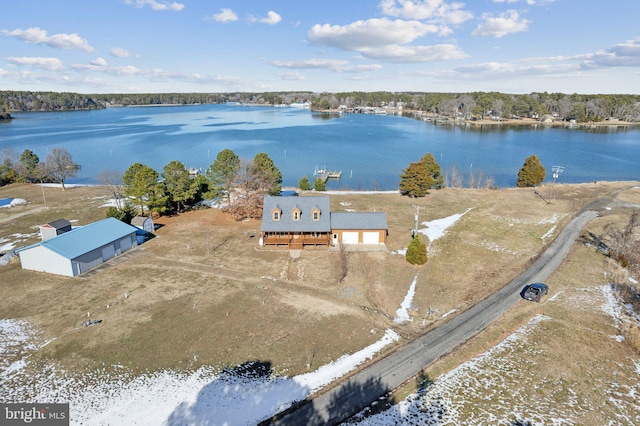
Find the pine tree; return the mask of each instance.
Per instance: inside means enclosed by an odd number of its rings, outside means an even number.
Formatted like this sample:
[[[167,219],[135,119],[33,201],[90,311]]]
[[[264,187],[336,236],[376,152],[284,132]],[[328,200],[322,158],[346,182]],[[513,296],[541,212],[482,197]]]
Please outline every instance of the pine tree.
[[[534,187],[540,185],[546,177],[546,170],[541,164],[539,158],[535,155],[530,155],[525,161],[518,174],[517,187]]]
[[[419,162],[414,162],[410,163],[409,167],[402,172],[399,187],[401,194],[414,198],[423,197],[429,193],[429,190],[433,188],[438,189],[442,188],[444,177],[440,172],[440,167],[431,153],[427,153]]]
[[[311,189],[310,182],[307,176],[304,176],[299,180],[298,185],[299,189],[304,191],[309,190]]]
[[[406,261],[414,265],[424,265],[427,261],[427,255],[426,244],[422,243],[419,236],[415,235],[407,249],[406,256]]]

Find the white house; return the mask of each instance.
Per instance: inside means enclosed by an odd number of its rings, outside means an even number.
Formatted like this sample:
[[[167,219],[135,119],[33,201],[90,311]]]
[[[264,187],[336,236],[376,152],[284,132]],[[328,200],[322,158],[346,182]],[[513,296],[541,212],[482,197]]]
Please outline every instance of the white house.
[[[136,228],[113,218],[108,218],[82,227],[77,228],[41,242],[16,250],[23,269],[45,272],[73,277],[79,275],[136,246]]]

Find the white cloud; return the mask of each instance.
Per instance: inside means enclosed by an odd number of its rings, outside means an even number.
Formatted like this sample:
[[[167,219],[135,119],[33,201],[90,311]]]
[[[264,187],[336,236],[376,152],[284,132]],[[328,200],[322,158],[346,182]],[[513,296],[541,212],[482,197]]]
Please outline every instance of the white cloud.
[[[301,81],[305,79],[303,75],[301,73],[297,72],[291,72],[289,73],[281,73],[277,75],[283,80],[288,81]]]
[[[120,58],[124,58],[133,57],[134,55],[130,52],[127,50],[122,48],[116,47],[115,47],[110,50],[110,54],[115,57]]]
[[[439,27],[434,25],[422,23],[418,21],[392,20],[384,18],[381,19],[371,19],[364,21],[360,20],[344,26],[326,24],[322,25],[316,24],[308,31],[308,38],[311,43],[318,45],[324,45],[346,50],[357,51],[363,49],[409,43],[420,37],[439,32]]]
[[[530,22],[525,19],[521,19],[518,12],[514,10],[507,10],[496,17],[489,14],[483,14],[484,22],[478,25],[478,27],[472,32],[472,36],[491,37],[499,38],[509,34],[526,31]]]
[[[267,14],[267,17],[260,19],[259,21],[270,25],[274,25],[280,22],[282,18],[279,14],[273,11],[269,11]]]
[[[295,61],[272,61],[271,64],[279,68],[300,69],[327,69],[334,72],[355,73],[364,73],[374,71],[382,68],[382,66],[378,64],[351,65],[348,61],[327,59],[307,59],[309,60]]]
[[[17,29],[12,31],[3,30],[2,33],[6,36],[13,37],[35,44],[43,44],[51,47],[64,49],[68,50],[75,49],[87,52],[93,52],[94,48],[90,46],[86,40],[82,38],[77,34],[57,34],[49,36],[46,31],[41,29],[38,27],[33,27],[26,30]]]
[[[460,24],[474,17],[470,12],[463,10],[464,3],[448,3],[443,0],[382,0],[379,6],[384,15],[408,19],[429,20],[435,22],[450,24]]]
[[[222,8],[218,14],[213,14],[212,19],[218,22],[224,23],[236,21],[238,20],[238,16],[236,14],[232,9],[226,8]]]
[[[139,8],[149,5],[152,10],[159,11],[166,11],[164,10],[173,11],[181,11],[185,7],[184,4],[175,2],[170,2],[162,0],[161,1],[155,0],[125,0],[125,3],[129,5],[133,5]]]
[[[327,59],[307,59],[309,60],[295,61],[272,61],[271,64],[279,68],[302,69],[337,69],[344,66],[348,65],[348,61]]]
[[[633,67],[640,66],[640,37],[615,45],[605,50],[590,54],[580,56],[580,59],[583,59],[583,66],[587,68],[600,68],[623,67]]]
[[[31,66],[31,67],[44,69],[52,71],[58,71],[64,69],[64,65],[60,60],[56,58],[46,57],[8,57],[7,61],[16,65],[25,66]]]
[[[430,46],[402,46],[398,45],[372,49],[363,49],[359,52],[364,56],[373,59],[396,63],[410,63],[453,60],[469,57],[455,45],[451,44],[441,44]]]

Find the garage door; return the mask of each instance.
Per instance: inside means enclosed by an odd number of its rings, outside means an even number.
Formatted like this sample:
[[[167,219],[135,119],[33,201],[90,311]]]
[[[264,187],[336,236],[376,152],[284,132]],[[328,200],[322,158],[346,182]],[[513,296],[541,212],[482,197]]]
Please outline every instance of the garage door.
[[[379,232],[364,232],[363,235],[363,244],[379,244]]]
[[[128,250],[132,247],[132,242],[130,237],[127,237],[120,240],[120,247],[121,253],[123,253]]]
[[[358,239],[359,233],[357,232],[343,232],[342,235],[342,243],[345,244],[358,244]]]
[[[115,247],[113,243],[109,245],[102,248],[102,261],[106,261],[110,259],[115,256]]]

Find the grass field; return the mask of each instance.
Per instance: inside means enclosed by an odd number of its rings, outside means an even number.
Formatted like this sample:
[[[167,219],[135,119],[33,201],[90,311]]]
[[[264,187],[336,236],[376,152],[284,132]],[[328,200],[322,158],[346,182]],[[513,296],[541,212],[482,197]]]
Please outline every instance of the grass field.
[[[588,227],[597,234],[609,222],[625,224],[635,205],[640,204],[640,191],[635,182],[543,186],[535,191],[528,189],[476,190],[451,188],[433,192],[423,199],[410,199],[394,194],[353,194],[331,195],[332,210],[385,211],[389,225],[388,252],[348,252],[348,273],[341,282],[340,253],[322,250],[294,252],[260,248],[252,232],[261,228],[258,220],[235,221],[216,209],[205,209],[157,219],[156,237],[106,268],[75,279],[21,270],[18,259],[0,268],[0,318],[24,319],[39,330],[41,340],[51,342],[34,354],[33,365],[54,364],[73,374],[120,366],[135,373],[166,369],[191,370],[206,365],[222,368],[256,360],[270,363],[275,373],[290,375],[306,372],[380,339],[386,328],[394,328],[407,340],[444,320],[443,316],[464,310],[523,271],[578,210],[590,202],[614,193],[616,202]],[[541,385],[531,388],[534,395],[569,401],[576,392],[586,405],[596,397],[599,383],[609,383],[614,370],[625,372],[636,355],[634,348],[609,338],[616,329],[588,296],[608,281],[603,274],[616,268],[592,249],[579,244],[549,282],[551,290],[547,303],[521,303],[479,336],[429,368],[426,374],[434,379],[488,349],[540,313],[547,317],[534,337],[537,361],[545,365],[543,381],[549,381],[552,391]],[[46,210],[41,186],[14,185],[0,188],[0,197],[21,197],[29,203],[0,210],[0,238],[21,246],[38,241],[37,225],[64,217],[79,226],[104,218],[108,192],[102,187],[45,188]],[[429,246],[429,262],[423,267],[410,266],[397,251],[408,247],[416,206],[420,206],[420,223],[467,212],[445,235]],[[415,276],[417,281],[411,312],[414,321],[398,326],[392,319]],[[103,320],[98,326],[81,327],[88,318]],[[469,398],[470,414],[483,397]],[[604,403],[599,421],[611,415]],[[398,391],[396,399],[413,390],[415,386]],[[577,423],[597,424],[582,416]],[[524,347],[521,357],[531,356],[531,350]]]

